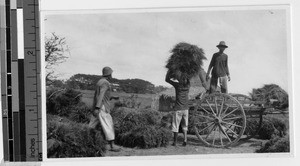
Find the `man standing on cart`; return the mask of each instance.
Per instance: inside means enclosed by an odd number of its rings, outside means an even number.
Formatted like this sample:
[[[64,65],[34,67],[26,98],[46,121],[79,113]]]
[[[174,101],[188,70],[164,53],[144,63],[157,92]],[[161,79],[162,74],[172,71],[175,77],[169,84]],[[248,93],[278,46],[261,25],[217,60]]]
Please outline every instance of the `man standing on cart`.
[[[209,78],[209,76],[212,68],[212,71],[211,76],[212,74],[211,80],[209,93],[211,93],[215,92],[217,88],[218,82],[219,81],[222,93],[228,93],[228,90],[227,81],[230,81],[230,75],[228,65],[228,57],[224,52],[225,49],[228,48],[228,47],[223,40],[217,46],[219,50],[219,52],[215,53],[212,58],[210,63],[206,77],[207,81]]]

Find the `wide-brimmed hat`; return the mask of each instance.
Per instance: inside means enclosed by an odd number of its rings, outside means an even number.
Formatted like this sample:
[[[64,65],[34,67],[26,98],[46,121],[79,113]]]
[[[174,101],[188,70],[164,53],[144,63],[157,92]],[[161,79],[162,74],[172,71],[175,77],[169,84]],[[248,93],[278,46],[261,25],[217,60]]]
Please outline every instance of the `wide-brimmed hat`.
[[[109,67],[104,67],[102,70],[102,76],[108,76],[112,74],[113,70]]]
[[[220,41],[219,45],[216,46],[219,47],[223,47],[228,48],[228,47],[225,43],[225,41]]]

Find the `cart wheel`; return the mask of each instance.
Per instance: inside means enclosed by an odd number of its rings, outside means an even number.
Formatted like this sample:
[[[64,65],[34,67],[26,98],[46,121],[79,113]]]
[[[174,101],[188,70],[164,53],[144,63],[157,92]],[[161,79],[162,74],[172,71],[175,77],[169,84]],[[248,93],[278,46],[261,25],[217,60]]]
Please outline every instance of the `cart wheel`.
[[[242,106],[236,99],[231,96],[227,94],[218,93],[214,93],[209,95],[204,96],[197,104],[196,109],[197,110],[192,120],[195,132],[200,141],[204,143],[205,145],[215,147],[227,147],[234,144],[238,142],[241,137],[242,136],[246,126],[246,117]],[[236,122],[241,122],[241,124],[237,124]]]
[[[252,113],[250,108],[250,110],[244,110],[246,115],[246,127],[243,135],[240,140],[244,141],[247,140],[248,140],[256,136],[261,128],[262,124],[264,111],[262,110],[258,112]],[[239,94],[235,94],[231,96],[235,98],[241,103],[242,103],[245,101],[251,101],[251,98],[245,95]],[[252,104],[248,104],[247,107],[254,107],[256,106]],[[240,124],[242,122],[238,121],[236,123]],[[237,127],[236,130],[239,130]]]

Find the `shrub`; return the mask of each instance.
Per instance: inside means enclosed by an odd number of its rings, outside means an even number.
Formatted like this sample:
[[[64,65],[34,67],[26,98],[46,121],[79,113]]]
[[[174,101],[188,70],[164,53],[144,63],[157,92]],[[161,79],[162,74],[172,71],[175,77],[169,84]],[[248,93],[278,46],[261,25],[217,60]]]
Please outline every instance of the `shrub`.
[[[259,149],[255,152],[261,153],[284,152],[290,152],[290,145],[289,136],[287,135],[283,136],[285,137],[280,137],[278,136],[274,137],[270,140],[264,144],[265,145],[260,148],[262,149]]]
[[[106,150],[105,146],[106,142],[101,132],[97,130],[89,128],[86,124],[82,124],[73,122],[65,119],[62,122],[61,118],[56,117],[52,119],[48,119],[47,124],[47,156],[50,158],[55,158],[78,157],[92,157],[103,156]]]
[[[47,104],[46,102],[47,108],[47,113],[52,114],[63,116],[68,116],[70,112],[68,112],[68,107],[78,104],[80,101],[80,99],[81,93],[71,89],[56,89],[56,88],[47,92]]]
[[[172,135],[172,132],[168,129],[155,126],[147,125],[149,126],[145,126],[139,127],[141,126],[136,127],[130,131],[120,134],[118,142],[122,145],[128,147],[150,148],[157,147],[167,146]]]
[[[286,135],[288,128],[287,124],[282,120],[277,118],[270,118],[266,119],[267,118],[263,119],[262,126],[258,133],[260,139],[270,139],[275,136],[282,136]]]

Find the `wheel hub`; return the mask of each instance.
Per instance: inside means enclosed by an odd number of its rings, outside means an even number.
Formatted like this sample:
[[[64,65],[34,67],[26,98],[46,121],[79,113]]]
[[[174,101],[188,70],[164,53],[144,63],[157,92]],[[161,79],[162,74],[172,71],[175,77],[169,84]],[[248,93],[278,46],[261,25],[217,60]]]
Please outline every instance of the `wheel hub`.
[[[221,118],[217,117],[215,117],[215,123],[221,124],[222,120]]]

